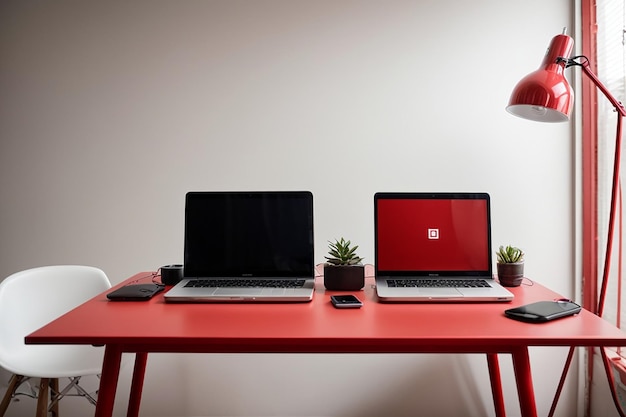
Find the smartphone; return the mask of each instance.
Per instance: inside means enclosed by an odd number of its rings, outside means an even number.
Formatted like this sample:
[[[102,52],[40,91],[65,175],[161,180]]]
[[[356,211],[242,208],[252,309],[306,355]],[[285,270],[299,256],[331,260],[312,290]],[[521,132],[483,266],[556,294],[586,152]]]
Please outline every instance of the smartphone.
[[[538,323],[545,322],[572,315],[579,313],[581,309],[581,306],[570,301],[542,301],[506,310],[505,311],[505,315],[510,318],[522,321]]]
[[[146,301],[152,298],[156,294],[164,289],[164,285],[152,284],[132,284],[121,287],[107,294],[107,298],[112,301]]]
[[[335,308],[341,308],[339,309],[348,308],[358,308],[362,307],[362,303],[356,296],[352,295],[334,295],[330,297],[331,302]]]

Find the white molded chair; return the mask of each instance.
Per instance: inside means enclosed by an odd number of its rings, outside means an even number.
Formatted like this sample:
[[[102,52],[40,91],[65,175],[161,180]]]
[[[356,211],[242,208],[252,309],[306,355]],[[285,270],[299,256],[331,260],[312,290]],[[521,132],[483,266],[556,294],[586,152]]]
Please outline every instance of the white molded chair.
[[[66,395],[74,395],[83,396],[95,405],[96,399],[78,384],[81,376],[101,374],[104,349],[85,345],[25,345],[24,337],[112,286],[104,271],[94,267],[73,265],[60,265],[35,268],[15,273],[0,282],[0,366],[14,374],[11,379],[6,393],[0,404],[0,417],[4,415],[19,386],[33,378],[40,378],[39,389],[30,388],[31,396],[38,397],[36,417],[46,417],[49,411],[58,417],[58,400]],[[69,378],[69,385],[65,388],[59,391],[58,378]]]

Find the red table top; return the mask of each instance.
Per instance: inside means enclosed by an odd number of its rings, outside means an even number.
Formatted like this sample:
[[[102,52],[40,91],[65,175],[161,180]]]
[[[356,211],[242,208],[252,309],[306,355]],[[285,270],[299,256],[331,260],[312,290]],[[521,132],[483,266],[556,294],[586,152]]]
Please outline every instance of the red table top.
[[[148,301],[110,302],[103,293],[26,337],[26,344],[118,344],[124,351],[169,352],[211,352],[256,353],[273,352],[296,353],[331,353],[506,352],[519,347],[536,346],[626,346],[626,334],[611,324],[585,310],[577,315],[542,324],[532,324],[514,321],[503,316],[505,309],[537,301],[559,299],[559,295],[537,283],[510,289],[516,298],[510,303],[401,304],[381,303],[377,301],[372,278],[367,278],[365,290],[352,292],[364,302],[361,309],[336,309],[330,304],[329,295],[346,292],[325,291],[320,278],[317,283],[313,301],[309,303],[261,304],[180,304],[164,303],[163,292]],[[139,273],[114,288],[136,281],[150,282],[151,273]]]

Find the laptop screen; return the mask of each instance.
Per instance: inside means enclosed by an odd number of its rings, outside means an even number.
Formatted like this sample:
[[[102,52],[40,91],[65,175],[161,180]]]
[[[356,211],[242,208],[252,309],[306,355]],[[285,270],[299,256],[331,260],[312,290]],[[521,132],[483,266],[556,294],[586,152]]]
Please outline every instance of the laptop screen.
[[[383,272],[428,276],[463,275],[474,276],[491,274],[490,206],[488,193],[377,193],[375,199],[376,269]]]
[[[184,251],[184,277],[312,277],[314,273],[313,198],[310,192],[288,192],[190,192],[186,194]]]

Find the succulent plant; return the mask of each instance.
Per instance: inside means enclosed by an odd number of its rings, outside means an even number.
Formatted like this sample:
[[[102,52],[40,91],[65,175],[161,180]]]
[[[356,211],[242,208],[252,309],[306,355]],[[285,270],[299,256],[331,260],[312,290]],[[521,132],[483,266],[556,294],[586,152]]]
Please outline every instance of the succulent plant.
[[[356,249],[358,249],[358,245],[351,246],[351,240],[345,240],[342,236],[342,238],[333,242],[329,242],[329,256],[325,256],[329,264],[336,265],[359,265],[363,259],[356,254]]]
[[[524,261],[524,252],[519,248],[508,245],[506,247],[500,246],[498,251],[496,251],[497,259],[497,263],[518,263]]]

